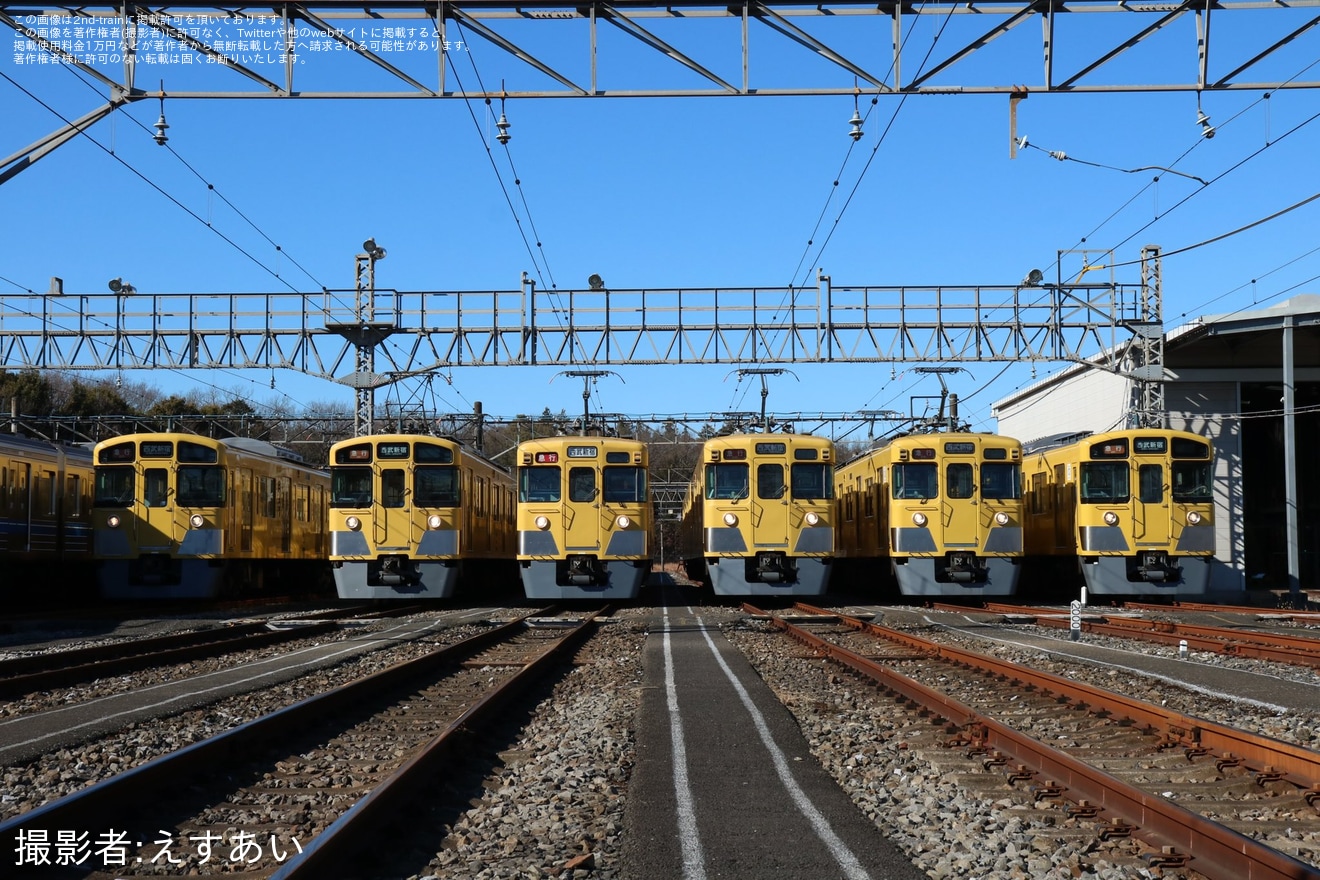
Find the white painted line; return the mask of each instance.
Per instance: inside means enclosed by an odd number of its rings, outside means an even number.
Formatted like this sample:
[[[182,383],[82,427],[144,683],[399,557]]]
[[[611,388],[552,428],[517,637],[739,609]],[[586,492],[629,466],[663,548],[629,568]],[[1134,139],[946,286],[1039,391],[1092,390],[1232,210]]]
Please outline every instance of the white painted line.
[[[869,874],[842,840],[835,833],[827,820],[814,806],[793,778],[787,758],[774,741],[764,718],[723,658],[704,626],[702,632],[711,651],[750,714],[763,743],[770,754],[779,777],[795,804],[850,880],[869,880]]]
[[[673,666],[668,607],[664,611],[664,632],[663,641],[665,672],[665,684],[671,731],[673,770],[679,833],[682,855],[684,880],[705,880],[706,875],[702,848],[695,816],[694,801],[689,780],[686,749],[681,717],[679,713]]]
[[[1048,648],[1034,642],[1021,641],[1004,636],[991,636],[980,630],[966,629],[926,617],[927,623],[960,633],[976,639],[1012,645],[1023,649],[1132,673],[1146,678],[1171,684],[1194,693],[1200,693],[1278,713],[1290,712],[1291,708],[1243,696],[1205,688],[1182,679],[1123,664],[1103,660],[1077,653],[1080,649],[1058,650]],[[1066,641],[1045,633],[1039,633],[1036,638],[1064,643],[1073,646],[1082,646],[1121,653],[1132,652],[1107,644]],[[1276,682],[1280,680],[1276,675],[1229,667],[1219,667],[1224,671],[1269,679]],[[971,624],[976,622],[967,617]],[[1185,663],[1196,661],[1177,661]]]

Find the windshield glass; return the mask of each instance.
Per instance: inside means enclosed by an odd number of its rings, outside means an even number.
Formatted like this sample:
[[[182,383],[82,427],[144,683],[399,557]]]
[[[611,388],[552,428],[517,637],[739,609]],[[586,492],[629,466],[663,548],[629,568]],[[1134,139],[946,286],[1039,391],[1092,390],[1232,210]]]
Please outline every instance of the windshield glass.
[[[97,507],[124,508],[131,506],[134,500],[134,479],[135,473],[132,466],[126,467],[96,467],[95,472],[95,485],[93,505]]]
[[[372,502],[372,470],[368,467],[337,467],[331,469],[331,506],[353,508],[368,507]]]
[[[828,499],[833,497],[833,489],[832,468],[830,464],[801,462],[792,464],[790,468],[791,486],[791,498],[796,499],[808,500],[817,499]]]
[[[891,478],[893,499],[915,499],[928,500],[938,495],[938,466],[933,463],[902,463],[893,465]]]
[[[426,507],[453,507],[459,505],[459,492],[458,469],[452,466],[422,466],[418,465],[414,474],[415,490],[415,505]]]
[[[177,471],[177,480],[178,486],[177,501],[180,505],[194,507],[216,507],[223,506],[225,501],[225,486],[224,469],[217,466],[180,465]]]
[[[558,466],[522,467],[519,472],[519,480],[520,502],[559,502],[561,495],[561,472]]]
[[[1008,463],[982,463],[980,467],[981,479],[981,494],[983,498],[998,499],[1016,499],[1021,497],[1020,465]]]
[[[711,464],[706,466],[706,499],[734,500],[744,498],[748,496],[748,465],[744,463],[732,463],[728,464]]]
[[[1129,482],[1129,464],[1124,462],[1085,462],[1081,464],[1081,499],[1083,503],[1119,503],[1128,501],[1130,495]]]
[[[605,503],[630,503],[644,502],[646,498],[646,469],[641,467],[606,466],[603,470],[604,498]]]
[[[1173,501],[1183,503],[1210,503],[1213,499],[1211,484],[1211,465],[1210,461],[1198,462],[1190,462],[1174,461],[1171,467],[1173,484],[1172,489]]]

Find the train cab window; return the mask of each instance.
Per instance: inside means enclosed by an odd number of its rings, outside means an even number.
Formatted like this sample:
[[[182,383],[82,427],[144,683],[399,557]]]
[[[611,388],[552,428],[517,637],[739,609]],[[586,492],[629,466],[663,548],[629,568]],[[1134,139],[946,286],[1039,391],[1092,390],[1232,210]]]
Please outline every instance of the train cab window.
[[[569,501],[574,502],[588,502],[594,499],[597,493],[595,469],[591,467],[572,467],[569,472]]]
[[[800,463],[796,462],[791,465],[790,472],[791,498],[799,500],[808,500],[829,499],[833,497],[832,467],[825,463]]]
[[[602,473],[604,502],[609,503],[639,503],[646,501],[646,469],[642,467],[633,467],[605,466]],[[608,456],[616,453],[607,453]]]
[[[338,508],[355,508],[368,507],[372,502],[372,470],[368,467],[336,467],[331,469],[331,497],[330,506]]]
[[[929,500],[938,496],[938,466],[933,463],[899,463],[892,466],[891,478],[892,494],[894,499],[912,499]]]
[[[143,471],[144,504],[148,507],[165,507],[168,502],[168,470],[164,468],[148,468]]]
[[[561,469],[557,466],[522,467],[519,471],[519,502],[528,503],[558,502],[561,498]]]
[[[133,467],[105,467],[99,466],[95,469],[93,506],[99,508],[129,508],[134,502],[135,473]]]
[[[1008,499],[1017,499],[1021,497],[1021,484],[1020,465],[1015,463],[981,463],[980,468],[981,485],[980,490],[982,498],[1001,500]]]
[[[1211,486],[1211,463],[1207,461],[1196,462],[1186,461],[1174,461],[1171,466],[1172,478],[1172,497],[1175,502],[1184,503],[1208,503],[1213,501]]]
[[[1139,493],[1138,497],[1142,503],[1153,504],[1162,503],[1164,499],[1163,480],[1163,466],[1156,464],[1139,465],[1138,471]]]
[[[459,505],[460,496],[457,467],[448,466],[417,466],[414,476],[414,497],[416,505],[426,507],[455,507]]]
[[[177,487],[176,500],[179,505],[193,507],[220,507],[225,505],[225,470],[219,466],[180,465],[176,475]]]
[[[1082,462],[1080,471],[1081,503],[1123,503],[1128,501],[1130,496],[1129,479],[1129,464],[1125,461],[1120,462]]]
[[[406,490],[406,472],[402,469],[390,468],[381,470],[380,474],[381,486],[382,506],[386,508],[401,508],[405,506]]]
[[[706,496],[707,500],[736,500],[748,497],[749,475],[748,465],[743,463],[707,464],[705,474]]]
[[[946,488],[947,496],[951,499],[971,499],[975,493],[975,487],[973,469],[971,463],[949,463],[946,470]]]
[[[786,488],[783,465],[778,464],[758,464],[757,469],[757,497],[761,499],[770,500],[783,498]]]

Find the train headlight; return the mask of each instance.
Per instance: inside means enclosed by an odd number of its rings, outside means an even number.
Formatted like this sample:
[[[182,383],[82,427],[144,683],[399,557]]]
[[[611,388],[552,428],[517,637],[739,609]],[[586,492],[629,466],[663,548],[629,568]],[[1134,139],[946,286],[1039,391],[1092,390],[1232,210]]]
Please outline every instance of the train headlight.
[[[1005,526],[1009,523],[1010,519],[1009,515],[1005,512],[1002,511],[995,514],[994,521],[1001,526]]]
[[[814,526],[818,524],[820,520],[820,516],[813,511],[805,513],[804,520],[808,526]]]
[[[925,527],[928,521],[928,520],[925,514],[918,512],[913,514],[912,520],[915,525],[919,527]]]
[[[428,528],[432,530],[436,530],[440,529],[443,523],[441,515],[433,514],[428,517],[427,522]]]
[[[356,516],[348,516],[345,521],[346,526],[351,530],[356,531],[361,528],[361,520]]]
[[[1117,514],[1113,511],[1109,511],[1104,514],[1103,518],[1105,523],[1110,526],[1114,526],[1118,524],[1119,518]]]
[[[621,529],[627,529],[631,524],[631,518],[625,515],[619,515],[616,520],[616,525]]]
[[[550,520],[544,516],[537,516],[534,521],[535,526],[539,529],[542,530],[548,529],[550,525]]]
[[[204,519],[202,515],[198,514],[193,514],[189,520],[191,527],[195,529],[200,529],[204,524]]]
[[[1203,520],[1202,515],[1196,511],[1190,511],[1187,515],[1187,522],[1191,525],[1197,525]]]
[[[111,515],[107,518],[106,523],[109,528],[118,528],[122,522],[118,515]]]
[[[736,526],[738,523],[738,518],[734,513],[730,512],[723,515],[723,521],[727,526],[732,527]]]

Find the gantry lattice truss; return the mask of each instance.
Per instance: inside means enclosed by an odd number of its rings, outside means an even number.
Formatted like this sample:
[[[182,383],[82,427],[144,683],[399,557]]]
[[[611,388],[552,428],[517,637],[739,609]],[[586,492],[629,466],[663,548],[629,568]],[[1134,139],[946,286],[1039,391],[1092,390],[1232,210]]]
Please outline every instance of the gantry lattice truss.
[[[612,289],[541,291],[525,275],[519,289],[504,291],[404,291],[358,288],[314,295],[283,293],[220,294],[60,293],[6,295],[0,302],[0,368],[82,370],[183,369],[291,369],[358,388],[360,417],[370,426],[371,390],[404,377],[464,366],[528,365],[751,364],[1027,361],[1086,362],[1098,367],[1145,381],[1160,379],[1159,318],[1158,270],[1143,268],[1141,284],[1120,284],[1111,279],[1090,282],[1098,273],[1082,272],[1078,281],[1009,286],[886,287],[838,285],[821,273],[814,288]],[[1143,250],[1143,267],[1159,263],[1158,248]],[[1152,407],[1163,396],[1147,394],[1138,398]]]

